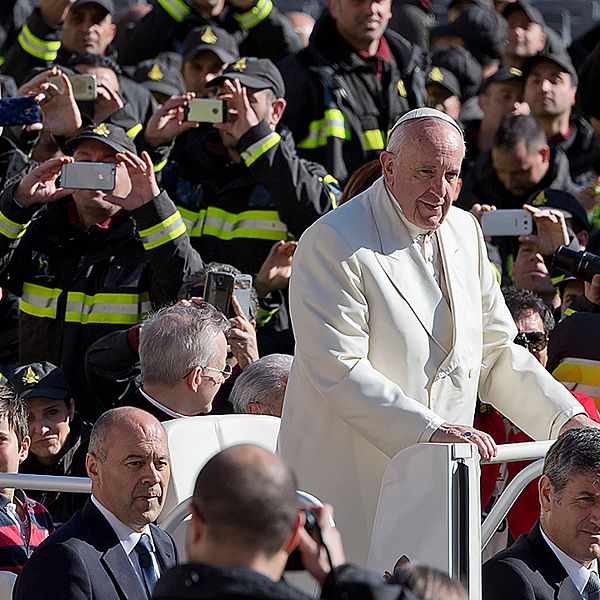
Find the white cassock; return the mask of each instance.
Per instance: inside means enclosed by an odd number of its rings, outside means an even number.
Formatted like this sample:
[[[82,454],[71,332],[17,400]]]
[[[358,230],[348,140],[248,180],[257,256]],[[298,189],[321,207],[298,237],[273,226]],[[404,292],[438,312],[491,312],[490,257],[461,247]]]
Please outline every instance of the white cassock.
[[[304,233],[295,254],[290,289],[291,315],[297,343],[296,353],[288,383],[279,438],[279,451],[297,473],[301,488],[334,505],[336,522],[340,528],[349,560],[365,566],[383,471],[391,458],[403,448],[429,439],[442,421],[472,425],[477,393],[535,440],[555,438],[565,421],[584,410],[562,385],[553,379],[527,350],[512,343],[517,331],[489,262],[479,226],[474,216],[453,206],[436,234],[437,274],[441,273],[441,288],[424,257],[423,248],[407,228],[381,178],[369,190],[321,218]]]

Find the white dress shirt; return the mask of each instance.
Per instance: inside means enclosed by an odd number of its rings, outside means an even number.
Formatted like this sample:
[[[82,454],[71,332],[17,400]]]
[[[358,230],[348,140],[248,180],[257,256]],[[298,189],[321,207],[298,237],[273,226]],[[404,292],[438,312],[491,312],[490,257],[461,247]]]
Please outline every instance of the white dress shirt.
[[[579,563],[565,553],[552,542],[540,527],[543,538],[552,550],[574,584],[580,594],[584,597],[583,594],[584,589],[587,584],[591,571],[598,573],[598,564],[597,559],[593,561],[589,569]]]

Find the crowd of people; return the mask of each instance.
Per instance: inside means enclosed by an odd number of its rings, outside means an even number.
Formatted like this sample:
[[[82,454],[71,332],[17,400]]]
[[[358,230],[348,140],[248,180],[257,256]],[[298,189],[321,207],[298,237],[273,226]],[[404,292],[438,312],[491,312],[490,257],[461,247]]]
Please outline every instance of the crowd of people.
[[[600,104],[595,100],[600,68],[600,24],[566,46],[538,8],[526,0],[451,0],[436,18],[429,0],[127,0],[5,0],[0,18],[0,472],[91,477],[93,495],[0,489],[0,570],[17,573],[16,600],[67,598],[304,598],[303,593],[280,581],[289,555],[298,545],[304,567],[322,587],[322,598],[464,598],[463,590],[443,574],[421,565],[397,566],[387,580],[346,563],[365,565],[382,475],[391,457],[412,443],[474,443],[485,460],[495,455],[498,444],[559,437],[546,473],[524,491],[486,552],[504,550],[484,571],[484,598],[541,598],[568,573],[580,596],[600,599],[600,585],[589,591],[600,546],[572,541],[562,528],[561,495],[573,477],[594,497],[600,466],[596,455],[584,456],[600,421],[600,316],[600,183]],[[153,524],[161,510],[169,479],[168,446],[160,423],[182,417],[233,413],[281,417],[280,458],[246,445],[220,453],[201,470],[194,493],[187,564],[178,566],[174,541]],[[483,466],[481,492],[484,514],[524,464]],[[321,534],[310,537],[295,498],[296,474],[302,487],[333,504],[345,542],[343,547],[329,506],[311,512]],[[543,582],[511,579],[513,571],[523,574],[529,543],[542,548],[550,575]],[[485,224],[511,208],[533,228],[496,235]],[[213,276],[232,283],[223,303],[208,302]],[[600,521],[589,499],[583,537],[600,535]],[[558,249],[573,251],[569,269],[553,260]]]

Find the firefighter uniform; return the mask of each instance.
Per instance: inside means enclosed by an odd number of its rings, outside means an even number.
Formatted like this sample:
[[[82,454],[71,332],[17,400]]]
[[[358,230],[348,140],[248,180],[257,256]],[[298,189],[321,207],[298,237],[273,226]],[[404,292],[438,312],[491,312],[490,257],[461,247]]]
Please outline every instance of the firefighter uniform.
[[[424,85],[427,57],[418,47],[414,47],[398,34],[388,30],[381,40],[378,55],[371,58],[361,57],[339,34],[332,16],[326,14],[317,22],[308,47],[297,54],[283,60],[279,65],[286,85],[288,106],[282,119],[292,132],[299,153],[302,157],[321,163],[340,183],[344,183],[354,170],[369,160],[376,158],[385,146],[388,131],[398,118],[410,109],[426,105],[426,93]]]
[[[84,229],[78,222],[77,211],[71,196],[44,206],[38,210],[18,206],[13,199],[18,183],[6,187],[0,198],[0,248],[3,254],[0,264],[0,284],[20,297],[20,320],[19,324],[20,362],[25,363],[47,360],[61,367],[69,377],[82,417],[92,419],[98,417],[98,407],[90,405],[83,368],[85,352],[92,343],[108,333],[140,322],[152,309],[175,302],[182,282],[203,267],[200,257],[192,248],[180,214],[165,192],[131,212],[121,210],[106,223]]]

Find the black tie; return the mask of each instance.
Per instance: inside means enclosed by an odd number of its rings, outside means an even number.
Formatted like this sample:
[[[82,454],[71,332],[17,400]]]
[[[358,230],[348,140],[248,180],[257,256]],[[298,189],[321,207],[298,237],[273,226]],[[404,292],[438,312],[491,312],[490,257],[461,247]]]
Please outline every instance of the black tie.
[[[144,533],[140,538],[134,549],[137,553],[140,567],[143,577],[148,597],[150,597],[154,587],[158,580],[159,576],[156,566],[156,560],[154,556],[154,552],[152,548],[148,534]]]
[[[600,600],[600,579],[598,575],[595,571],[591,571],[589,577],[588,581],[584,589],[584,593],[587,600]]]

